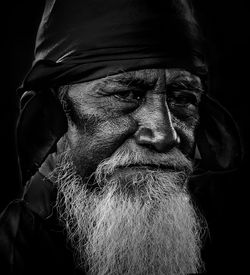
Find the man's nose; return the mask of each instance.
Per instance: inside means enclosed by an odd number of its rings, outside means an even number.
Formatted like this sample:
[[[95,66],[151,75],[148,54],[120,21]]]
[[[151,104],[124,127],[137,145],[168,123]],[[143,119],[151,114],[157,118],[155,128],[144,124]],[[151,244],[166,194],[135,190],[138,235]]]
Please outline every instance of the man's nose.
[[[138,116],[139,127],[135,134],[135,137],[137,144],[148,147],[155,150],[159,152],[166,152],[180,143],[180,140],[175,129],[174,128],[172,122],[171,114],[165,99],[159,98],[155,100],[152,100],[143,108]]]

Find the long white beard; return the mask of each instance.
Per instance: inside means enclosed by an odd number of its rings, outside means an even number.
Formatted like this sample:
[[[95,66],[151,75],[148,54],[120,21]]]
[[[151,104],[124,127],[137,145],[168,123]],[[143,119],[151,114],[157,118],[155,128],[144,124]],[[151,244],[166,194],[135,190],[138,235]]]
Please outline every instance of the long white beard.
[[[171,274],[183,274],[196,273],[203,267],[200,256],[201,240],[200,242],[201,229],[198,218],[183,184],[187,179],[187,173],[170,171],[166,172],[159,170],[154,171],[149,169],[131,170],[125,178],[118,172],[114,173],[119,166],[133,162],[136,158],[121,151],[99,165],[95,174],[95,179],[100,188],[91,191],[75,171],[73,164],[68,157],[64,158],[57,170],[58,197],[57,206],[61,219],[66,226],[68,237],[76,253],[76,262],[79,268],[87,270],[89,274]]]

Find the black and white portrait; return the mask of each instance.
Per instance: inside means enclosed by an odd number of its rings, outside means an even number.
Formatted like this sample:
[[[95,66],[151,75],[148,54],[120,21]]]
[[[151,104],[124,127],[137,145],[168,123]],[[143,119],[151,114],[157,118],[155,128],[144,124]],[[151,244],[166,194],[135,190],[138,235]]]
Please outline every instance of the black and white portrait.
[[[4,77],[2,81],[1,136],[2,159],[1,166],[0,217],[0,274],[36,274],[141,275],[242,274],[247,262],[247,226],[249,138],[248,62],[249,50],[248,11],[245,1],[171,0],[39,0],[10,2],[4,11],[6,19],[3,28],[8,31],[3,37]]]

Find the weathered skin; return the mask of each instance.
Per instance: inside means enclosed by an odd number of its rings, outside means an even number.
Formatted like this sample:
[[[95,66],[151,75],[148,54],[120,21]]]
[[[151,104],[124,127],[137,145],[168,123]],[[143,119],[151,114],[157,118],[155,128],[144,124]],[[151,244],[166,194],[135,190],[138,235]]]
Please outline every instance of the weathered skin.
[[[202,87],[200,78],[184,70],[176,69],[148,69],[133,72],[123,73],[89,82],[74,85],[69,87],[66,98],[69,120],[69,128],[66,136],[73,155],[73,159],[79,173],[83,178],[91,174],[102,160],[112,155],[118,147],[128,140],[135,146],[139,148],[146,148],[160,153],[167,152],[176,146],[189,158],[193,157],[195,141],[195,130],[199,120],[199,103],[201,99]]]

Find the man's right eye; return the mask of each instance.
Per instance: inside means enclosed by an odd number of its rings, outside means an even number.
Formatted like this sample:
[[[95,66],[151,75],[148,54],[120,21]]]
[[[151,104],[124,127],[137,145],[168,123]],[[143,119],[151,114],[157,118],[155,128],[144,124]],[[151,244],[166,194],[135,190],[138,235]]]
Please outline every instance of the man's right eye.
[[[134,90],[127,90],[129,91],[124,91],[113,93],[114,97],[122,101],[135,103],[139,103],[143,100],[144,96],[143,92],[142,91]]]

